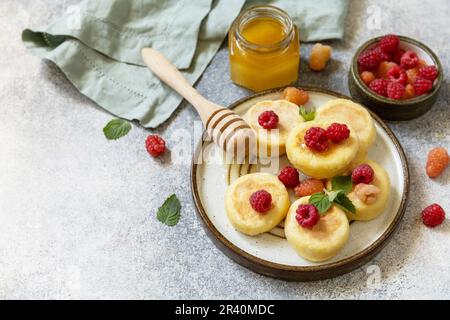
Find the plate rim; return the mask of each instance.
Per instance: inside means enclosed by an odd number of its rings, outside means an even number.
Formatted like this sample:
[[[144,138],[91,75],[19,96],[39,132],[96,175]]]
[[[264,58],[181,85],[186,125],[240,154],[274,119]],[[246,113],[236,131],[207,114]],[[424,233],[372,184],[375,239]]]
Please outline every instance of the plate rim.
[[[209,218],[201,202],[197,184],[197,169],[198,165],[195,160],[203,143],[201,139],[197,144],[191,162],[191,172],[190,176],[191,188],[191,192],[197,214],[199,215],[208,236],[221,251],[235,262],[251,270],[264,275],[279,279],[294,281],[311,281],[325,279],[335,277],[351,271],[361,266],[373,258],[386,244],[398,227],[405,213],[407,201],[409,197],[410,181],[409,167],[404,150],[394,133],[383,120],[367,107],[363,106],[368,110],[372,117],[385,131],[393,143],[400,157],[403,173],[404,190],[402,196],[399,208],[393,220],[388,227],[376,241],[362,251],[338,261],[315,266],[293,266],[271,262],[253,255],[239,248],[218,231]],[[232,110],[249,100],[262,96],[279,92],[286,87],[267,90],[249,95],[237,100],[227,107]],[[350,97],[334,91],[314,86],[301,86],[300,88],[305,90],[325,94],[359,103]]]

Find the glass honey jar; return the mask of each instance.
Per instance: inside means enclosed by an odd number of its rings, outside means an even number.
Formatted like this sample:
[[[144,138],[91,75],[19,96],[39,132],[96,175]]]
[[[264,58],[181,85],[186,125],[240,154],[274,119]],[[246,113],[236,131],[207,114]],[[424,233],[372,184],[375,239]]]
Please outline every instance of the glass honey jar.
[[[296,81],[298,76],[298,69],[300,58],[300,49],[298,31],[296,26],[286,12],[276,7],[267,5],[259,5],[250,7],[236,18],[229,32],[229,54],[231,79],[236,84],[254,91],[258,91],[285,86]]]

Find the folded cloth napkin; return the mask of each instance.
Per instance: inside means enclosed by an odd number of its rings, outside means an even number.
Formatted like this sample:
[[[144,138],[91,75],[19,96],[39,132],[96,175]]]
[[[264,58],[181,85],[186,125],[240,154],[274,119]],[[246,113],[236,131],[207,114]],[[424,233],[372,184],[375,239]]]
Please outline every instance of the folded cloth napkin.
[[[246,0],[245,7],[262,3],[272,5],[280,8],[287,12],[299,29],[300,40],[307,42],[324,40],[329,39],[342,39],[344,34],[345,19],[347,14],[349,0],[271,0],[267,1],[253,0]]]
[[[199,0],[192,1],[180,0],[104,0],[92,1],[84,0],[79,5],[68,8],[67,13],[46,28],[34,30],[25,29],[22,34],[22,40],[32,53],[39,57],[53,61],[64,73],[79,91],[116,116],[130,120],[138,120],[143,127],[154,128],[167,120],[183,99],[163,84],[144,66],[140,54],[140,49],[144,47],[152,47],[161,51],[178,67],[190,83],[194,83],[201,75],[221,45],[233,21],[244,6],[258,4],[253,0]],[[281,7],[289,13],[299,27],[302,41],[309,41],[336,38],[343,38],[344,22],[349,0],[277,0],[263,2]]]

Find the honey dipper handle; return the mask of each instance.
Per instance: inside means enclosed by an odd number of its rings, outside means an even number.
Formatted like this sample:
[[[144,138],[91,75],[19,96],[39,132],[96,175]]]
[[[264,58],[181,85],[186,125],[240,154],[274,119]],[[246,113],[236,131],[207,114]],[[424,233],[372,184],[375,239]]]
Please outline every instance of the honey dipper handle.
[[[143,48],[141,52],[144,62],[153,73],[170,87],[177,92],[184,98],[192,104],[199,114],[202,121],[205,124],[212,114],[217,110],[222,108],[222,107],[209,101],[199,94],[198,91],[193,88],[175,66],[162,54],[156,50],[151,48]]]

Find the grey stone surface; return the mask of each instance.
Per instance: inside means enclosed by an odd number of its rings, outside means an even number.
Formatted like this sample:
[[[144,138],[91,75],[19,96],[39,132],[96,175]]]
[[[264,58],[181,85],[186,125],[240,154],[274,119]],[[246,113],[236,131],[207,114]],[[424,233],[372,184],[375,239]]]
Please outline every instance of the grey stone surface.
[[[155,161],[147,155],[143,143],[149,131],[136,125],[128,136],[115,142],[106,142],[101,129],[112,117],[78,92],[54,65],[42,61],[26,52],[20,40],[21,29],[44,25],[57,18],[74,1],[26,0],[19,1],[1,0],[0,5],[0,42],[2,49],[0,67],[0,298],[63,298],[136,298],[140,299],[167,298],[267,299],[352,298],[450,298],[450,222],[434,230],[422,226],[419,213],[423,207],[433,202],[440,202],[450,215],[449,185],[450,169],[436,181],[427,180],[423,169],[428,148],[437,145],[450,147],[449,86],[445,84],[438,102],[431,112],[417,120],[390,124],[405,149],[411,170],[411,195],[406,214],[399,229],[382,252],[369,264],[346,275],[333,279],[311,283],[291,283],[260,276],[236,264],[223,255],[207,238],[195,213],[189,189],[189,164],[172,164],[169,156]],[[359,44],[372,36],[393,32],[418,38],[435,50],[442,60],[446,75],[450,74],[449,21],[450,5],[447,0],[400,0],[396,1],[353,1],[347,21],[345,41],[330,42],[334,49],[333,60],[324,73],[311,73],[303,61],[298,84],[321,86],[347,94],[347,72],[352,54]],[[249,93],[233,85],[229,79],[226,47],[222,47],[196,87],[208,98],[224,106]],[[155,211],[167,196],[174,192],[180,197],[183,207],[181,222],[174,228],[165,227],[155,220]],[[191,129],[198,117],[185,102],[170,120],[154,132],[164,135],[172,146],[177,142],[171,135],[177,128]],[[370,286],[370,264],[380,267],[382,277],[379,286]],[[380,28],[373,28],[370,17],[380,9]],[[303,58],[308,55],[311,45],[302,45]]]

